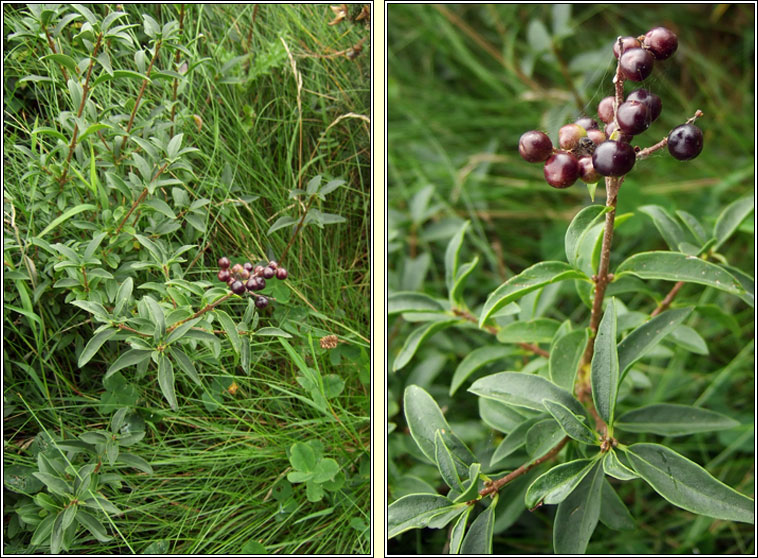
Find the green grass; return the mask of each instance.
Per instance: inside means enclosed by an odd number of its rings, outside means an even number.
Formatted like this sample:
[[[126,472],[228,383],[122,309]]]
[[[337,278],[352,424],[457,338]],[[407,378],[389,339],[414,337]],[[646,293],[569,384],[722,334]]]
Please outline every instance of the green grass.
[[[705,148],[696,160],[677,162],[664,150],[637,164],[624,182],[619,195],[618,214],[635,213],[615,232],[611,269],[634,252],[667,249],[656,228],[637,208],[648,203],[689,212],[710,228],[724,206],[752,192],[754,183],[754,7],[749,5],[645,5],[633,10],[624,5],[572,5],[570,24],[555,52],[537,53],[539,21],[552,33],[554,5],[392,5],[388,7],[388,292],[416,290],[445,299],[445,245],[464,220],[472,221],[461,252],[461,263],[481,259],[466,285],[466,303],[475,311],[501,282],[540,260],[562,260],[565,229],[578,210],[592,202],[583,182],[563,191],[546,186],[541,165],[525,163],[516,152],[519,136],[529,129],[543,129],[555,140],[558,128],[585,113],[594,117],[597,103],[612,92],[611,79],[616,68],[610,48],[617,35],[638,35],[657,25],[671,27],[679,36],[679,50],[673,58],[656,64],[652,76],[641,85],[662,97],[663,115],[633,144],[650,146],[701,108],[705,116],[697,121],[705,134]],[[655,360],[640,369],[650,380],[629,399],[631,405],[644,401],[700,402],[736,418],[746,426],[734,432],[672,440],[672,445],[745,494],[752,494],[753,351],[753,310],[736,299],[687,285],[676,300],[720,308],[726,316],[721,323],[701,315],[690,323],[708,342],[708,356],[676,352],[671,359]],[[407,368],[389,376],[389,419],[398,427],[389,437],[390,500],[409,491],[414,476],[435,485],[438,473],[416,460],[412,441],[403,433],[402,394],[405,386],[416,383],[429,391],[444,410],[447,418],[473,447],[485,452],[500,440],[480,427],[476,397],[460,393],[451,399],[446,392],[453,372],[466,353],[492,340],[482,331],[451,328],[427,340]],[[751,553],[754,548],[751,526],[711,521],[672,507],[639,481],[622,485],[621,494],[641,528],[633,532],[613,532],[600,525],[587,553]],[[512,526],[495,536],[494,553],[542,553],[551,548],[554,507],[545,505],[539,512],[521,514]],[[410,531],[388,542],[390,553],[438,553],[445,545],[448,529]],[[750,217],[721,250],[732,265],[750,273],[754,266],[754,228]],[[569,285],[551,297],[547,317],[585,325],[589,314]],[[418,326],[399,317],[389,320],[388,345],[389,369],[411,330]],[[654,307],[645,295],[632,294],[621,297],[627,308],[649,313]],[[526,353],[508,364],[519,368],[532,357]],[[672,287],[662,282],[652,287],[663,295]],[[605,190],[600,184],[595,203],[605,203]],[[482,373],[506,369],[500,362]]]
[[[307,393],[295,379],[302,371],[277,337],[250,336],[250,366],[244,370],[218,321],[213,322],[222,347],[218,355],[200,345],[190,356],[204,386],[199,387],[177,371],[178,410],[170,410],[155,379],[155,367],[140,375],[133,368],[120,371],[128,383],[115,398],[134,390],[137,409],[146,422],[146,438],[128,449],[153,465],[153,475],[121,467],[124,486],[105,494],[125,514],[107,519],[111,542],[101,543],[82,530],[68,552],[93,553],[240,553],[247,542],[259,541],[269,553],[360,554],[369,553],[370,495],[370,387],[369,383],[370,319],[370,50],[368,38],[355,61],[339,54],[370,35],[364,24],[347,22],[329,27],[334,14],[326,5],[185,5],[182,25],[186,35],[178,60],[190,63],[190,72],[179,87],[174,120],[170,119],[173,79],[155,79],[145,88],[137,114],[184,136],[183,145],[199,149],[186,158],[195,176],[178,175],[189,201],[208,198],[202,234],[184,220],[178,229],[161,234],[162,215],[137,208],[137,233],[163,238],[173,250],[184,244],[195,245],[169,272],[171,276],[216,285],[217,259],[224,254],[237,261],[277,258],[289,269],[289,280],[278,285],[278,301],[262,312],[257,326],[285,329],[296,354],[322,378],[337,374],[346,385],[323,413],[304,402]],[[28,173],[34,166],[15,144],[46,152],[56,147],[47,135],[32,139],[31,130],[45,126],[60,129],[60,111],[74,111],[58,65],[39,59],[50,52],[45,40],[13,42],[5,54],[5,146],[4,265],[22,275],[4,283],[4,335],[5,465],[37,466],[31,442],[43,430],[70,440],[84,431],[107,428],[110,413],[101,403],[104,371],[128,346],[111,340],[80,370],[76,361],[95,328],[89,314],[69,304],[68,291],[52,285],[63,276],[51,267],[56,261],[32,243],[35,236],[66,210],[84,202],[98,206],[56,226],[43,239],[51,243],[89,240],[99,228],[113,235],[117,220],[100,221],[103,210],[129,209],[134,200],[111,192],[104,201],[74,179],[60,188],[45,172]],[[319,502],[308,502],[304,485],[287,482],[290,447],[311,440],[319,441],[345,474],[345,485]],[[341,215],[344,223],[303,227],[287,251],[294,227],[266,233],[282,214],[301,219],[306,204],[289,196],[291,190],[305,186],[317,174],[346,183],[308,209]],[[140,79],[119,79],[98,86],[92,96],[98,110],[115,103],[130,112],[140,91]],[[161,23],[180,18],[180,7],[127,5],[122,23],[137,24],[127,32],[147,47],[141,18],[145,12]],[[137,71],[132,52],[112,45],[111,62],[114,68]],[[139,289],[144,282],[164,282],[161,273],[134,270],[135,299],[151,292]],[[7,537],[5,551],[29,552],[30,531]],[[81,45],[67,51],[76,29],[66,28],[57,46],[78,59],[89,54]],[[238,322],[248,303],[236,296],[218,306]],[[72,159],[72,167],[89,181],[89,143]],[[175,69],[175,49],[165,45],[155,68]],[[13,22],[27,15],[23,8],[4,6],[7,38]],[[96,150],[98,181],[106,183],[107,155]],[[321,349],[318,339],[331,334],[342,340],[337,350]],[[294,504],[283,510],[275,494],[290,486]],[[171,186],[156,190],[156,197],[176,208]],[[136,242],[121,255],[128,260],[145,251]],[[27,75],[54,76],[55,81],[16,81]],[[6,499],[5,525],[13,513],[13,498]],[[103,16],[108,8],[102,5],[90,8]],[[201,308],[200,298],[189,301],[195,311]],[[128,274],[110,269],[122,282]],[[208,406],[208,393],[220,400]]]

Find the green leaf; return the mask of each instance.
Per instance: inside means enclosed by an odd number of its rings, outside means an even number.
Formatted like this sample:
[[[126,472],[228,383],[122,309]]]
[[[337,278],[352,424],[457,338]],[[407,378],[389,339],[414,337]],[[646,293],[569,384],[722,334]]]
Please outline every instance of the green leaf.
[[[151,351],[138,349],[129,349],[118,357],[111,365],[108,369],[103,379],[106,379],[116,372],[124,368],[131,366],[136,365],[150,357]]]
[[[592,469],[574,490],[558,507],[553,526],[553,536],[554,550],[556,554],[584,554],[590,539],[599,519],[602,499],[602,489],[604,478],[601,464],[598,460]]]
[[[161,391],[173,410],[177,410],[178,406],[175,391],[173,366],[168,357],[162,355],[159,359],[158,376],[158,381]]]
[[[619,382],[619,361],[616,343],[616,335],[617,323],[615,299],[611,298],[608,302],[606,309],[597,330],[591,367],[591,380],[593,400],[597,411],[600,416],[610,427],[613,423],[615,405]]]
[[[241,342],[236,325],[228,314],[222,310],[214,310],[214,312],[225,332],[226,332],[230,342],[235,352],[239,355]]]
[[[607,479],[604,479],[602,491],[600,521],[609,528],[617,530],[632,530],[636,528],[634,520],[626,506]]]
[[[458,271],[458,264],[459,254],[465,234],[470,224],[470,221],[465,221],[455,234],[451,238],[447,246],[445,256],[445,272],[446,284],[449,292],[452,291],[453,283]]]
[[[169,205],[164,201],[158,198],[154,198],[143,202],[143,206],[144,205],[153,209],[157,212],[161,214],[171,220],[175,220],[177,218],[175,214]]]
[[[514,354],[514,349],[510,347],[505,347],[498,345],[494,345],[477,348],[468,353],[459,364],[455,371],[451,382],[450,391],[451,397],[468,377],[481,367],[491,362],[505,358]]]
[[[298,222],[298,219],[287,215],[284,215],[279,217],[269,229],[266,234],[269,236],[278,230],[294,225]]]
[[[597,435],[580,419],[584,416],[578,416],[561,403],[545,399],[544,404],[548,411],[558,423],[564,432],[570,437],[582,443],[592,445],[597,443]]]
[[[525,445],[527,453],[531,458],[537,458],[542,456],[552,449],[564,436],[564,432],[558,423],[552,417],[537,421],[527,432],[526,435]]]
[[[92,301],[84,300],[75,300],[70,303],[84,310],[93,314],[94,316],[102,321],[107,321],[109,315],[107,311],[101,303]]]
[[[677,308],[663,312],[635,329],[618,344],[618,363],[622,381],[629,368],[682,322],[692,311],[694,307]]]
[[[165,343],[168,345],[177,341],[186,335],[188,331],[194,327],[202,318],[195,318],[180,325],[171,331],[165,339]]]
[[[450,537],[449,554],[451,555],[460,554],[460,550],[468,519],[475,506],[467,506],[467,509],[461,515],[453,527],[450,533]]]
[[[441,312],[445,310],[443,306],[436,300],[425,294],[417,292],[396,292],[388,295],[387,306],[387,314],[388,316],[400,313],[423,312]]]
[[[526,441],[526,436],[528,432],[538,421],[542,420],[541,417],[534,417],[526,420],[509,433],[503,441],[498,445],[491,458],[490,464],[493,466],[499,461],[508,456],[521,447],[525,445]]]
[[[346,181],[342,179],[336,179],[330,181],[318,189],[318,193],[321,199],[325,199],[325,196],[344,184],[346,184]]]
[[[693,353],[703,355],[708,355],[708,350],[707,345],[704,339],[691,327],[683,325],[680,325],[671,331],[670,337],[671,341]]]
[[[583,415],[583,407],[569,392],[557,386],[548,380],[539,376],[516,372],[501,372],[478,379],[468,390],[476,395],[500,401],[508,404],[542,411],[546,410],[543,401],[547,399],[561,403],[577,415]]]
[[[86,507],[102,511],[108,514],[121,515],[123,512],[120,510],[113,504],[105,498],[95,496],[97,497],[90,498],[82,502],[82,505],[86,506]]]
[[[174,358],[177,364],[190,378],[194,382],[199,386],[203,386],[197,371],[191,359],[179,347],[175,346],[170,348],[170,353]]]
[[[533,19],[528,23],[527,34],[527,38],[530,49],[536,53],[546,52],[550,50],[552,44],[552,40],[548,31],[544,24],[538,19]]]
[[[299,442],[293,444],[290,451],[290,462],[295,469],[304,472],[310,472],[314,471],[317,463],[317,456],[310,444]]]
[[[319,483],[324,483],[333,479],[339,471],[339,466],[335,460],[331,458],[324,458],[319,461],[313,471],[314,473],[313,481]]]
[[[66,511],[66,510],[57,514],[52,530],[50,540],[50,550],[51,554],[55,555],[59,554],[62,544],[64,533],[63,521]]]
[[[657,444],[641,443],[629,446],[626,452],[634,468],[660,495],[673,504],[690,512],[720,519],[754,523],[755,501],[736,491],[715,478],[702,467],[668,448]]]
[[[414,385],[408,385],[404,393],[404,408],[406,420],[412,437],[422,452],[432,463],[436,463],[436,451],[435,442],[436,432],[439,431],[451,453],[467,467],[474,461],[474,456],[466,446],[453,432],[433,398],[421,387]]]
[[[626,481],[638,478],[638,475],[621,462],[615,450],[612,449],[606,453],[603,459],[603,468],[605,473],[617,479]]]
[[[697,257],[675,252],[656,251],[640,253],[632,256],[620,264],[616,270],[616,276],[624,274],[631,274],[644,279],[657,279],[669,281],[680,281],[696,283],[712,287],[734,295],[742,295],[745,291],[738,281],[730,274],[717,265],[703,260]]]
[[[452,489],[461,491],[463,487],[455,461],[450,451],[445,444],[441,431],[437,430],[435,434],[435,461],[444,482]]]
[[[450,302],[460,306],[463,303],[462,292],[463,287],[467,278],[475,269],[479,261],[478,255],[472,261],[460,266],[456,275],[449,293]]]
[[[739,426],[739,422],[719,413],[698,407],[676,404],[661,403],[645,406],[625,413],[618,418],[615,424],[619,428],[628,432],[639,432],[652,433],[667,436],[676,436],[687,435],[699,432],[706,432],[729,429]]]
[[[41,57],[40,60],[45,61],[50,61],[65,67],[67,69],[73,74],[76,75],[77,73],[77,66],[75,60],[66,54],[57,53],[55,54],[49,54]]]
[[[70,496],[73,492],[71,487],[65,481],[58,477],[48,473],[38,472],[34,472],[33,475],[35,477],[43,483],[51,493],[66,497]]]
[[[549,354],[549,367],[550,379],[558,386],[570,392],[573,388],[580,360],[583,354],[589,338],[589,328],[582,329],[570,332],[560,337],[552,344]]]
[[[93,204],[79,204],[69,209],[49,223],[37,236],[39,239],[49,232],[55,229],[56,227],[72,217],[82,212],[98,209]]]
[[[531,321],[519,321],[508,324],[501,329],[497,334],[497,340],[503,343],[531,343],[550,342],[557,331],[561,323],[556,320],[545,318],[539,318]]]
[[[76,520],[96,538],[99,542],[107,542],[113,539],[108,535],[106,529],[96,517],[85,511],[80,509],[76,515]]]
[[[527,508],[532,509],[542,504],[559,504],[565,500],[596,464],[597,459],[579,459],[555,466],[534,480],[527,490],[525,497],[525,504]]]
[[[263,327],[256,331],[255,334],[261,336],[268,336],[288,338],[292,338],[292,335],[284,331],[279,328],[273,327]]]
[[[130,298],[133,290],[133,279],[129,276],[118,288],[115,299],[115,304],[113,312],[114,316],[118,315]]]
[[[693,242],[693,238],[686,234],[684,229],[680,225],[664,208],[656,205],[648,205],[639,207],[640,211],[646,214],[652,219],[654,224],[671,251],[679,251],[679,245],[685,242]]]
[[[118,330],[114,328],[107,328],[96,333],[88,342],[80,354],[78,361],[78,367],[82,367],[91,360],[93,356],[97,353],[104,343],[117,334]]]
[[[584,208],[576,214],[568,228],[565,235],[565,250],[568,263],[572,266],[578,268],[579,250],[585,237],[588,233],[612,208],[600,205],[593,205]]]
[[[569,279],[583,279],[588,280],[585,274],[574,269],[567,263],[557,262],[542,262],[534,265],[508,280],[490,294],[483,307],[478,326],[482,327],[492,314],[510,302],[518,299],[530,292],[549,284]]]
[[[433,321],[418,328],[411,332],[406,339],[404,344],[394,361],[393,366],[393,372],[401,369],[407,365],[415,354],[421,343],[434,334],[458,322],[458,319],[444,319]]]
[[[165,334],[165,317],[163,309],[158,302],[149,295],[145,295],[143,298],[151,320],[154,325],[154,339],[157,340],[162,339]]]
[[[696,217],[685,211],[681,210],[676,210],[676,214],[685,225],[696,240],[696,244],[700,246],[706,242],[707,236],[704,229]]]
[[[723,243],[735,232],[741,223],[754,209],[754,196],[750,195],[737,200],[725,208],[719,216],[714,227],[714,231],[713,235],[716,240],[713,250],[718,250]]]
[[[388,538],[392,538],[411,529],[419,529],[427,527],[436,519],[458,509],[462,512],[468,507],[465,503],[455,504],[446,497],[434,494],[409,494],[395,501],[388,506],[387,517]]]
[[[482,511],[472,523],[462,542],[460,553],[467,555],[485,555],[492,554],[495,515],[494,513],[496,500],[493,500],[492,504]]]
[[[481,463],[473,463],[469,466],[468,473],[468,480],[463,485],[459,495],[454,499],[455,503],[466,502],[479,498],[478,486],[481,467]]]

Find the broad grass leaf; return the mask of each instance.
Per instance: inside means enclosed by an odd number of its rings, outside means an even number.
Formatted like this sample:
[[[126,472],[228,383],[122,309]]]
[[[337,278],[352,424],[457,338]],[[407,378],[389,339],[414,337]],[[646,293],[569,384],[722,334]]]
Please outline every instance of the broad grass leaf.
[[[460,550],[461,554],[483,555],[492,554],[496,501],[494,501],[483,511],[482,511],[472,523],[463,539]]]
[[[618,345],[618,362],[622,380],[631,365],[641,358],[684,320],[692,312],[693,306],[665,311],[632,331]]]
[[[668,281],[679,281],[695,283],[715,288],[734,295],[743,295],[746,291],[737,280],[729,273],[718,265],[703,260],[697,257],[675,252],[659,251],[637,253],[620,264],[616,270],[615,275],[631,274],[644,279],[656,279]]]
[[[679,404],[662,403],[649,405],[626,412],[618,418],[615,424],[618,428],[628,432],[652,433],[667,436],[678,436],[687,435],[699,432],[708,432],[733,428],[739,426],[739,422],[719,413],[698,407]]]
[[[584,554],[599,519],[602,499],[603,473],[602,465],[598,460],[591,470],[565,500],[559,504],[553,526],[553,541],[555,553],[560,555],[571,554]]]
[[[566,499],[595,465],[596,459],[579,459],[555,466],[535,479],[527,490],[524,501],[527,508],[532,509],[541,504],[558,504]]]
[[[507,281],[490,294],[485,303],[479,321],[480,329],[494,313],[507,304],[520,298],[530,292],[555,282],[570,279],[588,279],[585,274],[572,268],[569,264],[553,261],[535,264]]]
[[[754,523],[755,501],[736,491],[715,478],[699,465],[667,447],[657,444],[641,443],[629,446],[627,453],[632,465],[642,478],[650,484],[654,490],[674,505],[697,514],[727,520]]]
[[[619,382],[619,360],[617,351],[616,338],[617,320],[615,299],[611,298],[608,302],[606,309],[598,327],[594,347],[594,352],[591,365],[591,379],[593,402],[598,413],[610,427],[613,423],[615,405]]]

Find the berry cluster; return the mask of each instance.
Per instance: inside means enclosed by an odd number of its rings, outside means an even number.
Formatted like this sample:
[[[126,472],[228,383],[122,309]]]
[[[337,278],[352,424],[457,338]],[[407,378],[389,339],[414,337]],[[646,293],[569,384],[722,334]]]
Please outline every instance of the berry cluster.
[[[544,162],[544,176],[549,185],[556,188],[568,188],[578,179],[590,184],[597,182],[601,176],[619,177],[628,173],[634,167],[639,149],[630,144],[633,137],[645,131],[661,113],[662,103],[659,97],[645,89],[636,89],[623,100],[623,80],[642,81],[651,73],[654,61],[667,59],[677,50],[678,38],[673,32],[663,27],[656,27],[640,37],[620,37],[613,46],[613,52],[618,60],[617,95],[605,97],[598,105],[598,117],[605,125],[602,130],[594,119],[586,117],[561,127],[558,133],[559,149],[554,148],[550,138],[542,131],[530,131],[523,134],[519,141],[519,154],[528,162]],[[665,142],[672,156],[680,160],[692,159],[700,153],[703,143],[703,132],[689,121],[671,131]]]
[[[228,257],[223,257],[218,260],[219,270],[217,276],[220,281],[227,283],[233,293],[240,295],[244,294],[246,290],[251,292],[265,289],[267,279],[276,278],[282,280],[287,279],[288,273],[284,267],[279,266],[276,261],[270,261],[267,266],[259,265],[253,266],[252,262],[239,263],[232,265]],[[257,308],[265,308],[270,301],[266,296],[256,295],[255,304]]]

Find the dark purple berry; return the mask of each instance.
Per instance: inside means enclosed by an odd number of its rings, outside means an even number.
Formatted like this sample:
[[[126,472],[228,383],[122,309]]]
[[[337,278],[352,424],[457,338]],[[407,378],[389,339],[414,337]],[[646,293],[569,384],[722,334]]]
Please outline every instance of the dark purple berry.
[[[605,133],[598,129],[588,129],[587,132],[588,137],[592,140],[595,145],[598,145],[607,139]]]
[[[273,268],[266,266],[263,270],[262,274],[265,279],[270,279],[274,276],[275,272]]]
[[[241,272],[243,268],[241,264],[237,263],[232,266],[231,271],[233,273],[239,273]]]
[[[231,288],[232,292],[239,295],[243,294],[245,291],[245,286],[241,281],[237,280],[232,283]]]
[[[270,262],[269,260],[268,266],[274,269],[275,271],[278,267],[278,262],[271,260]]]
[[[660,114],[662,109],[662,103],[660,97],[644,89],[639,89],[630,93],[627,97],[626,101],[635,101],[643,103],[647,106],[650,119],[650,123],[656,120]]]
[[[280,280],[284,280],[288,278],[288,273],[286,269],[282,267],[279,267],[276,271],[276,278]]]
[[[245,285],[247,290],[249,291],[253,291],[257,290],[257,278],[253,276],[252,275],[247,281]]]
[[[255,303],[256,307],[260,309],[264,308],[268,305],[269,301],[270,300],[266,297],[262,296],[258,296],[257,298],[256,296]]]
[[[229,268],[231,264],[230,260],[226,257],[222,257],[218,260],[218,264],[220,268],[225,269]]]
[[[570,150],[577,146],[581,137],[587,136],[587,131],[581,126],[577,124],[568,124],[561,127],[558,132],[559,138],[559,145],[561,149]]]
[[[254,268],[253,264],[250,262],[245,262],[243,265],[243,267],[246,271],[251,272]]]
[[[616,132],[616,137],[612,138],[617,141],[628,143],[633,139],[633,136],[629,135],[617,130],[616,122],[612,122],[607,124],[605,128],[605,133],[607,138],[611,139],[614,132]]]
[[[678,38],[672,31],[664,27],[657,27],[647,32],[643,40],[643,45],[653,54],[656,59],[661,60],[668,58],[675,52],[678,46]]]
[[[652,71],[655,59],[651,53],[644,49],[640,48],[632,48],[623,53],[619,61],[621,71],[625,78],[632,81],[642,81],[648,77]]]
[[[254,275],[261,275],[263,272],[264,267],[260,265],[256,265],[254,268]]]
[[[594,168],[597,173],[603,176],[622,176],[628,173],[634,166],[636,159],[636,154],[634,148],[628,143],[610,140],[598,145],[592,157],[592,163]]]
[[[621,39],[622,45],[622,53],[632,48],[637,48],[642,47],[638,39],[634,37],[628,36],[630,37],[624,37]],[[618,44],[618,40],[614,40],[613,49],[614,56],[618,59],[620,55]]]
[[[557,188],[566,188],[570,186],[575,182],[579,175],[579,166],[576,157],[570,153],[562,152],[557,152],[548,159],[544,166],[544,175],[547,182],[550,186]]]
[[[519,153],[527,162],[538,162],[545,161],[552,154],[553,148],[552,142],[544,132],[538,131],[528,131],[522,135],[519,141]]]
[[[631,101],[627,100],[618,107],[617,118],[619,130],[624,133],[631,135],[635,135],[639,134],[648,128],[651,121],[648,109],[646,104],[636,101]]]
[[[581,117],[574,123],[584,128],[588,132],[593,129],[598,129],[598,125],[596,121],[589,117]]]
[[[692,124],[683,124],[673,129],[668,137],[668,150],[673,157],[679,160],[688,160],[697,157],[703,149],[703,132],[699,128]]]
[[[580,171],[579,176],[580,179],[587,184],[592,184],[598,182],[601,176],[594,170],[592,163],[592,159],[590,156],[586,156],[579,159],[578,162]]]
[[[229,279],[231,275],[228,269],[224,268],[223,268],[219,271],[217,276],[219,280],[223,282],[227,282]]]
[[[615,98],[612,96],[608,96],[601,100],[598,106],[598,116],[600,120],[607,124],[613,121],[614,115],[614,104]]]

